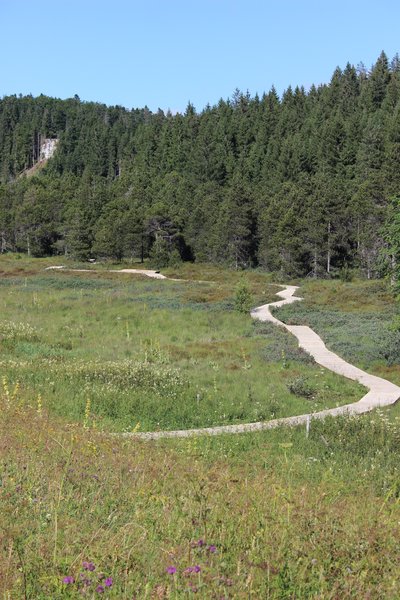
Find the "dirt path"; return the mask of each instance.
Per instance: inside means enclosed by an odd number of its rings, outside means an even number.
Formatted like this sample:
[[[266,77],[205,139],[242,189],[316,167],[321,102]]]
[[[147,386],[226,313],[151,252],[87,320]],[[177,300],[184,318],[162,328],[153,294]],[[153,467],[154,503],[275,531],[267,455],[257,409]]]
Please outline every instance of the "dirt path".
[[[328,416],[359,414],[365,413],[375,408],[386,406],[393,404],[400,398],[400,387],[382,378],[369,374],[347,362],[334,353],[328,350],[320,337],[310,328],[306,326],[295,326],[287,325],[272,315],[269,307],[278,307],[302,300],[302,298],[295,296],[298,286],[284,286],[283,290],[276,294],[283,299],[256,308],[251,311],[252,318],[262,321],[267,321],[284,328],[298,338],[299,346],[311,355],[318,364],[338,374],[353,380],[357,381],[369,389],[368,393],[357,402],[330,409],[326,409],[318,412],[260,422],[195,429],[168,431],[127,433],[121,435],[129,437],[133,436],[142,439],[156,439],[172,437],[189,437],[199,435],[217,435],[229,433],[240,433],[272,429],[283,425],[292,426],[306,423],[313,419],[323,419]],[[112,271],[125,273],[142,274],[155,279],[167,279],[167,277],[154,270],[123,269]],[[63,266],[47,267],[47,269],[64,269]]]
[[[131,269],[113,269],[108,272],[123,273],[144,275],[151,278],[158,279],[166,279],[168,278],[157,271],[153,270]],[[86,272],[100,272],[100,270],[92,269],[69,269],[62,265],[57,266],[49,266],[44,270],[61,270],[65,271]]]

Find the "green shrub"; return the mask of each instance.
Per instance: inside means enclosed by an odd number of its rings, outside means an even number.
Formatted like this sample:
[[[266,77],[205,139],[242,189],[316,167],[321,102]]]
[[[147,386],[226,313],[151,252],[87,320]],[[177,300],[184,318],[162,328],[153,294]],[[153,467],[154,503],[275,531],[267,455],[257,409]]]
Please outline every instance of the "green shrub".
[[[400,363],[400,331],[388,331],[386,336],[383,338],[383,342],[381,346],[381,352],[386,361],[389,367]]]
[[[173,267],[177,267],[182,263],[182,259],[178,249],[175,248],[169,255],[168,266]]]
[[[165,268],[169,265],[170,257],[170,251],[167,242],[163,238],[159,238],[155,240],[150,253],[150,261],[153,267],[157,269]]]
[[[354,276],[353,271],[347,266],[349,265],[345,265],[340,269],[339,273],[339,277],[342,282],[350,282],[352,281]]]
[[[288,382],[287,386],[290,392],[297,396],[299,396],[307,398],[311,398],[315,395],[316,391],[315,387],[310,384],[306,378],[300,376]]]
[[[237,285],[236,289],[234,301],[235,310],[241,313],[248,313],[252,307],[253,299],[252,294],[246,281],[242,281]]]

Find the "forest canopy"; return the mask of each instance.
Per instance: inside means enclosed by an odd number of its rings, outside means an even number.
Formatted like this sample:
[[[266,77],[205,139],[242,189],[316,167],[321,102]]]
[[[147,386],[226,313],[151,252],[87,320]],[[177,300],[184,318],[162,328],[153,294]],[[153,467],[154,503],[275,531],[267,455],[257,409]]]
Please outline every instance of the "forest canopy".
[[[330,276],[342,269],[355,268],[368,277],[396,272],[400,263],[399,203],[400,185],[400,59],[397,55],[390,61],[383,51],[371,69],[349,65],[335,70],[329,83],[305,89],[288,87],[280,98],[274,88],[258,97],[236,90],[231,98],[198,112],[190,102],[184,114],[109,106],[73,98],[63,100],[42,96],[8,96],[0,99],[0,251],[20,251],[39,256],[65,253],[81,259],[96,257],[121,258],[150,256],[159,265],[180,260],[219,262],[239,268],[256,266],[288,276]],[[40,147],[44,139],[58,139],[54,157],[41,162]]]

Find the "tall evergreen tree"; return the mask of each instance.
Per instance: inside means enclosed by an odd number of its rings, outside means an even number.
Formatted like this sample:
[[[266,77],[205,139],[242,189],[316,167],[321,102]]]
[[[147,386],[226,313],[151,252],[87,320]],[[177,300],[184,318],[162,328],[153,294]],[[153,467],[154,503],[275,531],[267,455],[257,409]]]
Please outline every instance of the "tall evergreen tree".
[[[335,69],[329,84],[313,86],[306,92],[303,87],[287,88],[280,100],[274,88],[259,97],[236,89],[232,97],[198,112],[189,101],[184,114],[152,113],[148,108],[128,110],[122,107],[82,101],[77,97],[59,100],[45,96],[10,96],[0,99],[0,249],[27,251],[40,255],[65,251],[84,259],[96,253],[115,257],[146,257],[157,239],[163,239],[168,251],[189,259],[221,261],[236,267],[255,264],[290,275],[315,274],[330,276],[345,263],[370,276],[378,272],[385,243],[381,232],[388,215],[390,198],[399,196],[400,180],[400,71],[398,55],[390,62],[383,52],[369,72],[363,65]],[[39,159],[42,140],[58,138],[57,151],[47,163]]]

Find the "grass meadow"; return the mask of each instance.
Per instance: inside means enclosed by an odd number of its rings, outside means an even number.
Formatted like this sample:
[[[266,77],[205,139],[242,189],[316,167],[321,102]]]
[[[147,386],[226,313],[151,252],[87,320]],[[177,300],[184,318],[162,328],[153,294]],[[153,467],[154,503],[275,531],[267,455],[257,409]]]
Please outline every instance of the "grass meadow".
[[[248,314],[240,314],[234,310],[235,287],[241,275],[225,272],[225,280],[220,269],[204,268],[199,274],[210,282],[153,280],[135,275],[100,272],[87,273],[47,271],[42,270],[29,274],[9,272],[0,279],[0,322],[1,350],[0,367],[10,386],[19,383],[21,395],[33,406],[40,395],[44,408],[55,415],[81,422],[89,404],[92,421],[101,429],[116,431],[170,429],[177,429],[256,421],[298,414],[353,401],[362,396],[363,388],[317,366],[297,346],[297,342],[291,335],[268,324],[254,322]],[[247,275],[256,305],[275,300],[279,287],[270,283],[265,275],[256,273]]]
[[[172,599],[178,598],[367,599],[398,598],[400,583],[400,476],[400,418],[396,408],[358,417],[312,422],[308,437],[303,427],[248,434],[147,442],[114,434],[120,431],[216,425],[289,415],[359,399],[364,389],[315,366],[285,331],[257,323],[233,310],[235,288],[242,275],[208,267],[187,266],[175,275],[196,277],[199,283],[160,281],[102,272],[85,274],[44,271],[51,261],[0,257],[0,460],[0,593],[5,600],[61,598]],[[306,282],[300,290],[306,301],[279,311],[287,319],[301,319],[327,334],[328,345],[340,344],[351,359],[356,335],[359,339],[360,363],[398,383],[400,366],[382,354],[371,354],[370,323],[363,314],[374,314],[388,324],[396,318],[395,302],[380,283]],[[264,274],[250,273],[246,275],[256,305],[273,300],[277,289]],[[353,327],[351,337],[336,320],[340,317]],[[325,299],[337,294],[337,302]],[[340,294],[332,290],[341,284]]]

